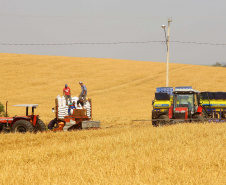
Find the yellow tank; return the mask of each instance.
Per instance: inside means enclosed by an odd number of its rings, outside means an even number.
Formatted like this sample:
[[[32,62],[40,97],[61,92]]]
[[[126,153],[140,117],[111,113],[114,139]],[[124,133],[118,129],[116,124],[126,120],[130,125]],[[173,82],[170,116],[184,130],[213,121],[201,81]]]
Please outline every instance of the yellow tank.
[[[208,101],[210,100],[205,100],[207,99],[199,101],[201,102],[203,106],[210,108],[210,107],[213,108],[226,108],[226,100],[213,100],[215,99]]]
[[[170,100],[155,100],[153,106],[154,109],[169,109],[169,108],[171,105],[172,104]]]

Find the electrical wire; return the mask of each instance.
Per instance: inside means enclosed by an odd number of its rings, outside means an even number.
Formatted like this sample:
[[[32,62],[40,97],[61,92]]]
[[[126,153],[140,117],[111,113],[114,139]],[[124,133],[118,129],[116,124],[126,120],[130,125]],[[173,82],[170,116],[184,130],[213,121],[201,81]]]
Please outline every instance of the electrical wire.
[[[126,44],[140,44],[157,43],[164,43],[167,41],[130,41],[128,42],[84,42],[66,43],[0,43],[0,45],[5,46],[17,46],[15,45],[24,46],[55,46],[78,45],[109,45]],[[170,41],[170,43],[190,44],[203,45],[211,45],[222,46],[226,45],[226,44],[222,43],[209,43],[195,42],[177,41]]]
[[[206,45],[226,45],[226,44],[221,43],[223,44],[217,43],[207,43],[195,42],[191,42],[177,41],[171,41],[169,42],[180,43],[185,44],[183,43],[188,44],[193,44]]]

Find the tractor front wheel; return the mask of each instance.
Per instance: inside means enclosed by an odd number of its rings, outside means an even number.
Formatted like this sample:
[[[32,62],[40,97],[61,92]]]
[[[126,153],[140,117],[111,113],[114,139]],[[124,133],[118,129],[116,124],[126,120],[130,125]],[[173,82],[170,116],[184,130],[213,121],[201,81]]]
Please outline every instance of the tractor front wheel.
[[[170,120],[168,116],[166,115],[161,115],[158,119],[160,120],[157,121],[158,125],[158,126],[162,126],[170,124]]]
[[[38,119],[36,123],[35,130],[35,132],[40,131],[40,132],[45,131],[46,131],[46,126],[42,120]]]
[[[11,129],[12,132],[16,133],[20,133],[33,132],[34,128],[33,130],[33,126],[29,121],[23,120],[19,120],[17,121],[13,124],[13,125]]]

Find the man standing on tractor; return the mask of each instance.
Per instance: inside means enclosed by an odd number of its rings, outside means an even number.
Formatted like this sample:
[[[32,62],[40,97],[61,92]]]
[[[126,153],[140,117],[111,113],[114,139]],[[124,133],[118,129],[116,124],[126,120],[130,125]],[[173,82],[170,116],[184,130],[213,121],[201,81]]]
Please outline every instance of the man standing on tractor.
[[[65,84],[65,88],[63,90],[63,96],[64,96],[66,101],[66,105],[68,105],[68,98],[71,104],[71,91],[67,84]]]
[[[81,87],[82,90],[79,96],[79,100],[82,100],[82,97],[85,105],[86,103],[87,89],[85,85],[84,86],[83,82],[80,81],[79,83]]]
[[[79,99],[78,101],[77,99],[77,105],[78,107],[82,106],[83,109],[84,105],[83,99]]]

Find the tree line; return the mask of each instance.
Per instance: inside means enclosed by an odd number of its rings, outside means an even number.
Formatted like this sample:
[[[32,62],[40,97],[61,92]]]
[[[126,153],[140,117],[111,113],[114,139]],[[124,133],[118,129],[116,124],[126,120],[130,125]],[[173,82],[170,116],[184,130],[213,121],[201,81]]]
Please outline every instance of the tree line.
[[[4,109],[4,105],[0,102],[0,118],[1,116],[5,117],[6,115],[6,113]],[[8,117],[8,114],[7,115]]]
[[[219,62],[217,62],[211,66],[218,67],[226,67],[226,64],[223,64]]]

